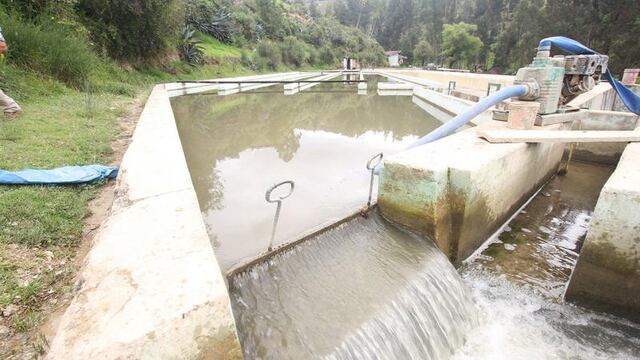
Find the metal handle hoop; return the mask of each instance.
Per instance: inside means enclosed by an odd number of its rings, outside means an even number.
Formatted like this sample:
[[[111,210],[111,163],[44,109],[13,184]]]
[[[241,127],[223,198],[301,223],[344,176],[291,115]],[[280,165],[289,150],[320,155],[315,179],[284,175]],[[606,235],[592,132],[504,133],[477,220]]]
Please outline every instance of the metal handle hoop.
[[[366,168],[369,170],[373,170],[379,165],[380,165],[383,159],[383,153],[380,153],[376,155],[367,162]],[[374,162],[375,160],[375,164]]]
[[[279,202],[291,196],[295,187],[295,183],[293,181],[289,180],[288,181],[284,181],[274,185],[270,188],[269,188],[265,194],[265,200],[270,203]],[[271,199],[271,193],[276,189],[283,185],[287,185],[287,183],[290,187],[289,192],[285,195],[281,196],[277,199]]]

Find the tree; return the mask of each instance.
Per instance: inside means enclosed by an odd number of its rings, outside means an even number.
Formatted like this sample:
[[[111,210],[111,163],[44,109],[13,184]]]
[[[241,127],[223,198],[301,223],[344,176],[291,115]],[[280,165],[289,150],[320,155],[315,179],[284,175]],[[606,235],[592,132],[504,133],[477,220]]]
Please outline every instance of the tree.
[[[77,4],[78,9],[91,33],[92,39],[103,48],[114,58],[138,60],[153,57],[174,46],[178,40],[180,31],[184,24],[184,2],[179,0],[79,0]]]
[[[423,39],[418,43],[413,51],[414,60],[420,63],[420,66],[424,66],[426,61],[431,58],[432,58],[434,54],[432,46],[427,41]]]
[[[477,29],[476,25],[461,22],[456,24],[444,24],[442,34],[442,53],[449,61],[449,67],[456,65],[463,67],[477,61],[477,58],[483,46],[481,39],[473,34]]]
[[[257,0],[256,2],[257,12],[266,33],[271,38],[280,40],[286,36],[287,32],[285,28],[285,22],[284,13],[279,4],[279,3],[274,0]]]
[[[321,15],[317,5],[317,1],[315,0],[311,0],[309,3],[309,16],[314,19],[318,19],[320,16]]]

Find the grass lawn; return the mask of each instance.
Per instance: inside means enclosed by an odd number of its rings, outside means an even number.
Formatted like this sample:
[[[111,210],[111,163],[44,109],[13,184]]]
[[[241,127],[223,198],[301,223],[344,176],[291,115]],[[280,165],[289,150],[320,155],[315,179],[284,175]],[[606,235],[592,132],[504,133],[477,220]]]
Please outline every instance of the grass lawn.
[[[204,53],[206,57],[214,58],[222,60],[226,58],[239,59],[241,56],[241,49],[230,45],[225,44],[210,36],[202,33],[197,33],[196,38],[203,42],[200,44]]]
[[[228,63],[224,65],[199,68],[184,67],[172,72],[155,69],[139,71],[127,71],[107,65],[95,72],[84,90],[71,89],[54,80],[43,79],[38,75],[12,66],[0,65],[0,87],[17,100],[23,108],[23,114],[15,118],[5,118],[0,113],[0,169],[17,170],[28,168],[52,168],[67,165],[110,164],[113,153],[111,143],[120,132],[119,119],[127,114],[137,98],[143,98],[153,84],[174,79],[209,78],[250,73],[246,68]],[[100,190],[101,184],[49,187],[45,186],[0,186],[0,359],[39,354],[46,348],[45,339],[34,332],[48,313],[63,305],[69,297],[73,278],[77,270],[74,260],[81,241],[84,220],[88,214],[88,203]]]

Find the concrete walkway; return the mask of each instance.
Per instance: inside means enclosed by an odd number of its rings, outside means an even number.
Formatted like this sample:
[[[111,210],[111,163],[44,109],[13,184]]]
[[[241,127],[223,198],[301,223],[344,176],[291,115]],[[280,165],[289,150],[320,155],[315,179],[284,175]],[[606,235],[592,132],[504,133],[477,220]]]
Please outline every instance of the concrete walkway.
[[[157,85],[151,94],[139,121],[133,140],[123,160],[111,214],[101,227],[80,276],[79,290],[63,316],[46,358],[59,360],[78,359],[242,359],[225,282],[211,247],[183,154],[165,85]]]

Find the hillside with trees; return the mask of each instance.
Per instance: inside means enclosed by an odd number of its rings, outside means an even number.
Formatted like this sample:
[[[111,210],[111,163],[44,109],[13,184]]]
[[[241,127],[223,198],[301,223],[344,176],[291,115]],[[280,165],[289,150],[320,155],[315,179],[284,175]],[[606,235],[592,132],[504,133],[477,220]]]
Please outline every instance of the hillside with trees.
[[[410,62],[419,65],[426,61],[449,66],[490,69],[496,72],[512,73],[530,61],[538,41],[544,37],[560,35],[575,39],[611,57],[610,65],[613,71],[619,75],[624,68],[640,66],[640,43],[637,39],[640,32],[640,1],[633,0],[424,0],[335,0],[326,5],[327,13],[334,13],[336,18],[343,24],[355,27],[376,38],[386,50],[401,50]],[[462,39],[464,44],[449,40],[452,36]],[[450,28],[454,24],[458,24],[457,28]],[[425,52],[428,47],[431,51]]]

